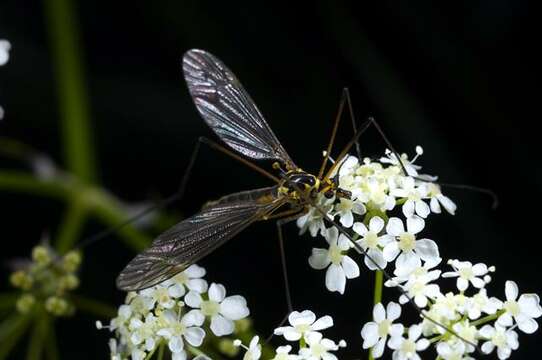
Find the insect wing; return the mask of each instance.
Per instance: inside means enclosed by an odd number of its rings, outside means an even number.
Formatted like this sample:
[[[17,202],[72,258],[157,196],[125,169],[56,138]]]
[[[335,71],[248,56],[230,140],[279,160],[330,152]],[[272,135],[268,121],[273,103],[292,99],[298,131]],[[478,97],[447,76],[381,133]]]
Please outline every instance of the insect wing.
[[[205,208],[199,213],[182,221],[156,238],[150,247],[134,258],[117,277],[117,288],[127,291],[135,291],[153,286],[174,276],[202,258],[223,244],[255,221],[270,213],[285,203],[284,199],[277,196],[277,186],[273,187],[244,192],[246,194],[253,192],[253,196],[247,195],[244,201],[218,202]]]
[[[296,167],[272,131],[255,104],[236,77],[221,61],[211,54],[202,50],[193,49],[186,52],[183,58],[183,72],[192,98],[199,112],[205,121],[222,140],[234,149],[246,156],[257,159],[274,159],[280,161],[290,168]]]

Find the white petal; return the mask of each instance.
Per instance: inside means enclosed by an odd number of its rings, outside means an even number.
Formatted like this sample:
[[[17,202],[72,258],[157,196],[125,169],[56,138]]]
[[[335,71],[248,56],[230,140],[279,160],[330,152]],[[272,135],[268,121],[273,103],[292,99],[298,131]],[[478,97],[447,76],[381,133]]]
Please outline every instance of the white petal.
[[[206,270],[202,267],[199,266],[195,264],[193,264],[184,271],[185,274],[190,278],[200,278],[206,275]]]
[[[396,261],[396,267],[399,269],[412,269],[412,270],[419,266],[420,263],[421,265],[420,256],[412,251],[408,251],[410,252],[402,253],[400,254]]]
[[[392,336],[388,342],[388,345],[391,349],[395,350],[400,348],[404,340],[401,336]],[[395,356],[394,355],[394,360],[395,360]]]
[[[226,290],[224,286],[220,284],[212,283],[208,291],[209,299],[216,302],[220,302],[224,299],[226,294]]]
[[[179,351],[181,352],[173,353],[172,356],[172,360],[185,360],[187,359],[187,355],[185,351]],[[209,359],[205,357],[204,360],[205,360]]]
[[[387,233],[394,236],[398,236],[405,231],[404,230],[402,221],[398,218],[394,217],[391,218],[390,218],[386,227],[386,229]]]
[[[393,261],[397,256],[399,254],[400,250],[396,241],[393,241],[385,246],[383,250],[383,256],[386,261],[389,262]]]
[[[443,195],[439,195],[441,196],[438,196],[438,199],[443,206],[450,214],[454,215],[457,208],[456,204],[449,198]]]
[[[184,347],[184,343],[183,342],[182,337],[178,336],[174,336],[172,337],[171,337],[168,343],[168,346],[171,352],[173,353],[177,353],[182,351]]]
[[[369,229],[373,232],[377,234],[381,232],[384,227],[385,224],[383,219],[378,216],[373,216],[370,221],[369,224]]]
[[[416,214],[417,214],[423,218],[425,218],[429,215],[430,211],[430,209],[428,205],[422,200],[418,200],[420,201],[416,201]]]
[[[189,343],[193,346],[197,347],[201,345],[205,336],[205,331],[202,329],[198,327],[190,327],[185,330],[184,337],[188,343]]]
[[[231,296],[224,299],[220,305],[220,313],[230,320],[238,320],[248,316],[250,312],[249,311],[245,298],[239,295]]]
[[[427,239],[421,239],[416,241],[416,253],[420,256],[422,260],[427,261],[431,261],[436,259],[440,257],[439,254],[439,250],[437,244],[433,240]]]
[[[367,267],[371,270],[378,270],[383,269],[386,267],[387,263],[383,256],[381,250],[369,249],[365,257],[364,261]]]
[[[524,320],[520,321],[518,321],[517,325],[520,330],[527,334],[531,334],[537,331],[538,327],[537,323],[534,319],[530,318],[525,318]]]
[[[316,316],[313,311],[307,310],[305,310],[301,312],[294,311],[289,315],[288,319],[290,323],[294,326],[312,324],[316,320]]]
[[[346,211],[348,212],[343,213],[341,217],[340,218],[340,222],[343,226],[348,228],[352,226],[353,224],[353,219],[354,221],[353,215],[351,211]]]
[[[169,296],[176,298],[182,297],[185,293],[185,289],[183,285],[179,284],[174,284],[176,285],[171,286],[168,288],[168,292]]]
[[[438,200],[434,197],[430,199],[430,207],[432,212],[438,214],[442,213],[441,212],[441,208]]]
[[[344,251],[349,249],[353,246],[349,239],[344,235],[342,234],[341,233],[338,239],[338,244],[337,244],[339,248],[340,249]]]
[[[421,218],[417,216],[413,216],[408,218],[407,219],[407,231],[412,234],[416,234],[420,232],[424,228],[425,224],[425,221]]]
[[[353,227],[354,232],[362,236],[366,234],[368,230],[366,226],[362,223],[360,222],[356,222],[355,224],[354,222],[352,229]]]
[[[379,340],[378,331],[378,325],[374,322],[369,322],[364,325],[361,331],[361,335],[364,340],[363,345],[363,349],[367,349],[374,346],[378,341]]]
[[[461,291],[465,291],[468,287],[468,282],[467,280],[460,277],[457,280],[457,288]]]
[[[506,281],[505,285],[505,289],[506,299],[509,300],[516,300],[519,292],[517,284],[513,281]]]
[[[313,330],[319,331],[320,330],[326,329],[333,326],[333,320],[330,315],[329,317],[328,315],[322,317],[315,322],[314,322],[312,326],[311,326]]]
[[[326,268],[332,262],[329,258],[328,253],[329,253],[327,249],[316,248],[312,248],[312,253],[308,260],[310,266],[315,269],[320,270]]]
[[[495,346],[491,341],[488,341],[484,343],[481,348],[482,352],[486,353],[484,354],[488,354],[490,353],[494,350]]]
[[[231,334],[234,330],[234,324],[232,320],[227,319],[221,315],[216,315],[212,317],[210,327],[214,334],[218,336],[222,336]]]
[[[479,289],[483,288],[486,284],[482,279],[476,277],[471,279],[471,284],[472,282],[473,286]]]
[[[286,327],[283,333],[284,338],[289,341],[298,341],[301,337],[302,334],[294,328],[292,327]]]
[[[386,317],[386,313],[384,307],[381,303],[376,303],[373,309],[373,320],[377,323],[379,323],[383,321]]]
[[[372,352],[373,358],[380,358],[383,354],[386,341],[386,339],[382,337],[372,349]]]
[[[197,292],[202,293],[207,292],[208,288],[208,285],[206,280],[202,279],[189,279],[186,285],[189,289]]]
[[[411,327],[410,325],[408,332],[408,336],[409,340],[416,341],[420,336],[422,332],[422,327],[418,325],[412,325]]]
[[[205,320],[205,316],[202,314],[200,310],[194,310],[196,309],[189,311],[182,319],[182,324],[188,327],[193,326],[201,326]]]
[[[189,306],[193,308],[199,308],[201,304],[202,300],[201,295],[198,293],[193,291],[189,291],[184,298],[184,302]]]
[[[404,203],[402,207],[402,211],[406,218],[409,218],[413,216],[415,211],[415,203],[414,201],[409,199]]]
[[[473,266],[472,267],[473,274],[476,276],[480,276],[485,275],[488,271],[488,270],[486,265],[482,263],[478,263]]]
[[[387,319],[393,322],[393,320],[397,319],[400,317],[401,313],[401,306],[398,304],[394,302],[390,302],[387,306]]]
[[[342,294],[344,293],[346,281],[346,278],[342,267],[334,264],[331,264],[326,273],[326,277],[325,281],[327,289],[330,291],[336,291]]]
[[[347,256],[343,256],[341,263],[346,278],[351,279],[358,277],[359,277],[360,273],[359,267],[356,262],[349,257]]]
[[[524,294],[520,296],[518,301],[521,311],[531,317],[536,318],[542,316],[542,308],[540,304],[540,300],[537,294]]]

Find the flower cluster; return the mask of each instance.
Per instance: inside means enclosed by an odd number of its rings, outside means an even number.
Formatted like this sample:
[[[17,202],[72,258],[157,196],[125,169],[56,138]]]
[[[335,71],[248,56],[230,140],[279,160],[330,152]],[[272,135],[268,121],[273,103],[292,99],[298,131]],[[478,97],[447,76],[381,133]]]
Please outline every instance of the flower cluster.
[[[0,39],[0,66],[4,65],[8,62],[9,58],[9,51],[11,47],[11,45],[9,41],[2,39]],[[4,111],[2,107],[0,105],[0,120],[3,119],[4,115]]]
[[[333,320],[330,316],[326,316],[316,319],[316,315],[311,310],[305,310],[301,312],[294,311],[288,316],[289,326],[279,327],[274,330],[274,334],[282,336],[288,341],[299,343],[298,352],[292,352],[293,349],[291,345],[279,346],[276,350],[275,355],[271,360],[338,360],[337,356],[333,353],[343,347],[346,347],[346,343],[343,339],[337,343],[332,340],[323,337],[320,331],[329,328],[333,326]],[[259,360],[262,354],[261,347],[259,343],[259,337],[255,336],[250,342],[249,347],[245,346],[238,340],[233,344],[244,347],[246,351],[243,360]]]
[[[473,264],[467,261],[449,260],[450,271],[444,272],[437,268],[442,262],[437,243],[423,235],[426,221],[431,213],[440,214],[443,208],[452,215],[456,212],[456,204],[442,193],[433,176],[420,174],[421,167],[414,163],[423,152],[422,147],[417,147],[415,156],[411,161],[404,153],[400,158],[390,151],[376,162],[367,158],[360,163],[356,157],[349,157],[337,167],[338,187],[351,192],[351,199],[317,199],[317,204],[329,218],[338,222],[349,231],[356,245],[347,236],[325,222],[321,211],[314,208],[297,221],[302,233],[309,229],[312,236],[322,235],[327,243],[327,248],[314,248],[309,259],[310,266],[316,269],[326,269],[325,285],[328,290],[344,294],[347,279],[357,278],[361,270],[352,257],[353,250],[363,250],[364,262],[368,269],[393,274],[384,285],[399,289],[398,303],[391,302],[385,307],[380,303],[374,306],[372,321],[362,327],[363,348],[370,349],[374,358],[381,357],[387,345],[393,351],[393,359],[420,359],[418,353],[434,345],[440,359],[449,360],[469,359],[477,347],[485,353],[496,351],[499,359],[506,359],[519,346],[517,330],[530,334],[539,328],[535,319],[542,315],[539,297],[535,294],[519,294],[517,285],[509,280],[505,286],[506,301],[488,296],[486,286],[492,279],[490,275],[496,268],[481,263]],[[397,322],[401,314],[401,305],[412,301],[425,315],[420,322],[407,327]],[[454,278],[456,291],[443,291],[438,280]]]
[[[145,359],[161,345],[166,343],[174,360],[182,360],[187,358],[187,344],[193,347],[199,347],[203,342],[207,332],[211,332],[216,336],[223,336],[233,334],[235,327],[235,321],[248,317],[249,311],[245,299],[240,295],[226,296],[226,289],[222,285],[214,283],[210,285],[203,278],[206,273],[205,269],[196,265],[192,266],[170,279],[150,288],[135,292],[128,293],[124,304],[119,307],[117,317],[111,320],[109,326],[103,326],[101,322],[97,322],[97,328],[107,328],[116,334],[110,341],[111,358],[116,359],[124,359],[130,356],[134,359]]]
[[[70,300],[69,291],[73,290],[79,286],[79,280],[76,274],[81,262],[81,256],[78,252],[72,251],[61,257],[54,252],[50,247],[43,245],[33,247],[31,260],[23,260],[16,263],[16,270],[10,274],[10,281],[13,286],[21,290],[21,294],[18,299],[16,305],[17,310],[21,313],[28,313],[37,306],[43,306],[48,313],[57,316],[62,316],[71,315],[74,311],[74,307]]]

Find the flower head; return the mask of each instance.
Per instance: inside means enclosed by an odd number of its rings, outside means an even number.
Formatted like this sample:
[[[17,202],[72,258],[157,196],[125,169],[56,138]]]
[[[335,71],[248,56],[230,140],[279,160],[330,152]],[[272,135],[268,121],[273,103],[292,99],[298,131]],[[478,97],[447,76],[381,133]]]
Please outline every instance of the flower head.
[[[506,281],[505,288],[506,300],[503,305],[504,312],[497,321],[497,324],[504,327],[511,326],[514,320],[520,330],[528,334],[534,333],[538,328],[538,323],[533,319],[540,317],[542,314],[542,309],[539,296],[535,294],[522,294],[518,299],[519,291],[516,283],[512,281]]]
[[[401,313],[401,306],[393,302],[389,302],[386,311],[381,303],[376,304],[373,310],[373,321],[365,324],[361,331],[361,335],[364,340],[363,345],[363,349],[372,348],[372,354],[374,358],[378,358],[382,356],[388,335],[396,334],[397,335],[402,334],[403,330],[403,324],[395,324],[392,322],[400,317]]]
[[[338,344],[331,340],[323,337],[322,333],[316,332],[312,332],[306,335],[306,340],[308,347],[302,348],[299,353],[302,358],[308,360],[337,360],[337,357],[331,352],[339,350],[340,347],[345,347],[346,343],[342,341]]]
[[[394,350],[393,359],[400,360],[405,360],[410,359],[417,360],[421,360],[420,356],[417,353],[426,349],[430,344],[426,338],[419,339],[422,333],[421,325],[412,325],[408,331],[408,337],[404,338],[401,334],[395,334],[390,339],[388,343],[389,347]]]
[[[288,316],[288,320],[291,326],[280,327],[274,330],[274,335],[282,335],[287,341],[297,341],[303,337],[306,337],[309,333],[326,329],[333,326],[333,319],[329,316],[324,316],[316,320],[316,316],[311,310],[305,310],[301,312],[294,311]]]

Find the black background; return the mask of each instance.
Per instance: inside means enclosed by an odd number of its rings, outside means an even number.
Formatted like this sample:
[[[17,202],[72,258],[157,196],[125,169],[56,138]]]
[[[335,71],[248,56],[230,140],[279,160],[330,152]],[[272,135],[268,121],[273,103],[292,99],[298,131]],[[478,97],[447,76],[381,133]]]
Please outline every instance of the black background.
[[[432,216],[423,234],[438,241],[442,256],[492,264],[498,268],[489,291],[503,299],[505,279],[517,280],[521,292],[542,292],[539,267],[540,218],[539,109],[539,38],[527,2],[510,0],[433,2],[384,1],[362,2],[355,7],[344,1],[295,3],[169,1],[151,2],[115,2],[99,0],[77,3],[91,105],[92,121],[101,179],[106,187],[123,199],[136,202],[157,194],[167,196],[175,191],[198,135],[213,136],[196,112],[181,77],[180,60],[183,52],[194,47],[205,49],[220,57],[239,77],[294,160],[306,170],[316,170],[329,135],[342,87],[349,86],[358,118],[375,116],[399,150],[413,153],[415,145],[421,144],[426,152],[420,163],[447,182],[473,184],[493,189],[501,198],[498,210],[490,210],[490,200],[480,194],[455,190],[446,191],[460,206],[457,215]],[[2,0],[0,7],[0,37],[12,41],[11,61],[0,70],[0,102],[7,112],[0,126],[1,135],[22,140],[62,163],[55,81],[41,2]],[[259,332],[269,333],[286,311],[274,224],[262,223],[252,227],[200,263],[208,269],[208,280],[224,283],[231,294],[242,294],[247,298]],[[369,318],[373,277],[365,270],[357,280],[349,281],[344,297],[324,289],[324,273],[310,269],[306,261],[312,246],[323,245],[307,236],[298,237],[292,224],[286,230],[288,259],[294,307],[334,315],[336,326],[328,335],[350,341],[343,359],[361,356],[360,325]],[[3,259],[26,255],[45,230],[53,234],[62,212],[61,204],[20,194],[1,194]],[[220,154],[205,150],[194,171],[186,198],[172,207],[187,215],[197,211],[203,202],[226,193],[268,184],[267,180]],[[82,292],[117,305],[123,296],[114,287],[114,277],[134,253],[111,237],[89,248],[82,271]],[[92,318],[80,316],[75,331],[72,322],[60,321],[62,354],[86,358],[103,358],[107,350],[107,333],[94,331]],[[385,145],[374,130],[362,136],[362,148],[369,157],[382,154]],[[511,358],[520,359],[535,355],[540,334],[520,336],[520,350]],[[346,124],[339,133],[337,144],[344,144],[352,133]],[[97,224],[88,224],[88,235],[101,229]],[[397,299],[395,294],[388,290],[386,299]]]

